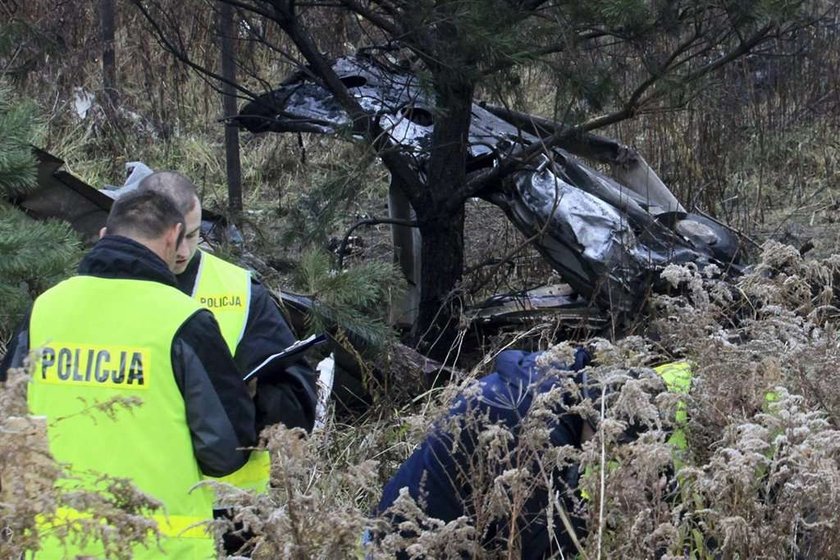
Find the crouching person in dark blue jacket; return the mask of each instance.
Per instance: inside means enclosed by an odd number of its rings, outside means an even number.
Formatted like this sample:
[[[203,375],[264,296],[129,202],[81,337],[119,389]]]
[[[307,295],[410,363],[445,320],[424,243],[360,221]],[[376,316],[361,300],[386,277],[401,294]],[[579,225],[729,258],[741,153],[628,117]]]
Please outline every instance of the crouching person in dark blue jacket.
[[[377,512],[390,522],[391,529],[374,536],[382,546],[395,552],[398,558],[472,557],[477,548],[499,551],[526,560],[550,558],[577,551],[573,541],[585,531],[581,518],[575,515],[575,491],[578,475],[573,453],[592,432],[580,413],[581,389],[587,386],[583,369],[591,358],[583,348],[576,351],[573,363],[564,363],[540,352],[505,351],[496,358],[495,371],[462,391],[445,419],[435,425],[427,437],[386,485]],[[428,536],[437,530],[439,537],[436,542]]]

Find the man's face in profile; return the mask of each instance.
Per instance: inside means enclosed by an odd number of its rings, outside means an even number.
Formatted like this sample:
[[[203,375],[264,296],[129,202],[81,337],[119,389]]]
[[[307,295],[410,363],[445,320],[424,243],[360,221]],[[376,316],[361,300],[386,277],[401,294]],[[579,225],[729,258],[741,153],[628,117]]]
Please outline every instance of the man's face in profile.
[[[185,242],[183,233],[184,231],[182,223],[177,223],[165,233],[163,237],[159,255],[165,262],[168,268],[174,272],[180,248]]]
[[[197,250],[200,236],[201,218],[201,204],[196,196],[193,209],[188,212],[184,215],[185,221],[185,230],[184,239],[178,247],[173,269],[175,275],[183,273],[194,256]]]

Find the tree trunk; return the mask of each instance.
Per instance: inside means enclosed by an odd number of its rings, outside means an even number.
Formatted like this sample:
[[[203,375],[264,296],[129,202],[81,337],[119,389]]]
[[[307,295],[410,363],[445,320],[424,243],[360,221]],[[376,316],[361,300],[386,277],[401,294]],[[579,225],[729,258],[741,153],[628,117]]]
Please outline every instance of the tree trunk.
[[[445,362],[458,332],[461,299],[456,291],[463,274],[464,252],[464,201],[458,199],[458,191],[464,186],[466,172],[465,168],[474,85],[455,64],[441,68],[435,79],[438,111],[432,136],[430,160],[428,166],[426,192],[414,206],[420,224],[421,242],[421,297],[418,317],[413,329],[412,338],[420,351],[437,360]]]
[[[102,44],[102,84],[104,93],[107,100],[107,110],[110,114],[117,108],[118,100],[115,55],[115,0],[100,0],[99,9],[101,38]]]
[[[461,309],[461,299],[457,293],[457,288],[462,276],[464,259],[464,209],[462,205],[457,211],[449,215],[446,219],[431,221],[420,227],[421,237],[421,296],[418,316],[412,332],[412,338],[419,351],[428,356],[444,363],[457,336]],[[451,355],[447,365],[452,365]],[[418,212],[418,217],[423,221],[422,215]]]
[[[221,68],[224,81],[222,85],[222,101],[223,115],[225,119],[225,146],[229,212],[235,221],[242,211],[241,168],[239,145],[238,127],[231,124],[227,119],[237,114],[236,90],[232,85],[236,80],[236,65],[233,41],[235,30],[233,18],[233,7],[225,2],[221,2],[220,6],[218,26],[221,43]]]

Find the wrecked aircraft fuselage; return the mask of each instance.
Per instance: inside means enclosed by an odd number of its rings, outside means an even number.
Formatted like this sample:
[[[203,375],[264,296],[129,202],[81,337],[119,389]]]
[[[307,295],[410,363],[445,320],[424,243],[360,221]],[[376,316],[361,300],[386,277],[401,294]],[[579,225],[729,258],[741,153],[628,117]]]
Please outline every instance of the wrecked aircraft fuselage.
[[[501,208],[518,229],[533,240],[535,247],[578,293],[615,312],[635,309],[662,267],[674,262],[717,263],[722,270],[738,272],[742,253],[738,234],[710,219],[687,212],[636,151],[611,140],[591,135],[577,135],[558,148],[551,149],[478,195]],[[396,148],[411,156],[418,176],[422,177],[428,160],[435,115],[433,96],[417,76],[394,64],[362,55],[338,59],[332,68],[363,109],[374,118]],[[234,120],[238,125],[253,132],[307,132],[327,134],[353,133],[353,122],[331,92],[314,82],[303,70],[287,78],[279,88],[245,105]],[[468,171],[495,166],[515,148],[531,144],[561,126],[544,119],[503,109],[473,104],[467,163]],[[581,162],[573,153],[611,166],[614,179]]]

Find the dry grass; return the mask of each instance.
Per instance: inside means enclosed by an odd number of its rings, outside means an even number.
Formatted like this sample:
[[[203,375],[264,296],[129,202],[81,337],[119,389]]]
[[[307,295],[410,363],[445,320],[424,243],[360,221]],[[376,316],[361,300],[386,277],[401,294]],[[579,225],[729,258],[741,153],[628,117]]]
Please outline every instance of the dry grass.
[[[478,445],[467,473],[477,517],[445,523],[429,518],[406,496],[394,506],[417,536],[408,539],[394,532],[367,550],[375,558],[389,558],[398,548],[442,558],[462,552],[473,558],[502,558],[518,550],[516,539],[481,548],[481,536],[496,519],[512,515],[533,492],[552,482],[542,474],[579,462],[589,474],[580,483],[590,497],[574,506],[589,530],[578,535],[585,558],[827,558],[835,556],[840,545],[835,530],[840,500],[834,489],[840,481],[840,440],[835,359],[840,351],[840,338],[831,323],[837,306],[836,282],[840,260],[805,260],[788,247],[768,242],[757,268],[735,285],[725,285],[695,269],[669,269],[665,274],[676,290],[651,302],[657,340],[635,336],[613,344],[601,339],[590,341],[599,360],[590,377],[612,390],[603,408],[589,401],[581,407],[601,417],[599,434],[582,449],[548,447],[546,436],[561,389],[537,401],[518,434],[474,416],[459,426],[475,430]],[[334,420],[311,437],[277,427],[264,434],[273,459],[273,489],[267,497],[239,496],[239,518],[256,534],[254,558],[346,558],[361,553],[359,537],[365,527],[384,529],[384,522],[367,516],[383,482],[422,437],[433,419],[442,417],[456,389],[469,391],[469,380],[434,395],[411,409],[372,412],[356,426],[337,425]],[[34,515],[47,509],[53,478],[31,474],[55,471],[39,447],[4,438],[4,480],[37,481],[7,486],[2,522],[16,531],[32,531]],[[679,354],[694,363],[694,385],[685,400],[690,420],[686,428],[688,447],[674,464],[675,450],[666,443],[679,397],[664,391],[661,381],[646,365]],[[16,376],[3,392],[4,430],[23,422],[25,378]],[[642,435],[627,443],[622,437],[631,423]],[[566,507],[565,497],[549,501],[548,508]]]
[[[736,66],[676,112],[642,116],[606,132],[636,147],[682,199],[763,236],[794,220],[818,236],[814,260],[804,259],[792,248],[768,243],[758,267],[735,285],[724,284],[695,270],[670,269],[675,291],[651,302],[649,331],[620,342],[597,341],[599,365],[591,374],[616,389],[615,398],[591,411],[603,416],[599,436],[582,450],[546,450],[535,413],[533,437],[520,440],[520,456],[537,459],[545,469],[579,461],[597,475],[582,480],[591,500],[576,504],[590,531],[579,536],[585,558],[834,558],[840,556],[837,534],[840,395],[837,273],[840,263],[835,256],[839,126],[837,33],[812,36],[808,58],[784,57],[771,61],[776,77],[769,90],[739,88],[751,68]],[[31,55],[32,70],[16,86],[37,101],[46,115],[44,146],[67,160],[69,169],[93,185],[122,182],[124,162],[137,159],[187,173],[201,184],[208,206],[226,206],[218,94],[157,48],[134,11],[122,11],[117,49],[124,110],[115,118],[96,106],[83,120],[72,109],[73,87],[99,92],[93,4],[35,2],[17,3],[17,15],[32,24],[40,35],[22,47]],[[361,553],[360,531],[384,522],[367,518],[382,485],[446,409],[456,387],[391,410],[386,402],[350,426],[334,421],[309,438],[277,428],[265,435],[273,457],[273,489],[268,497],[239,496],[239,518],[255,532],[255,558],[349,558]],[[249,246],[273,261],[293,261],[303,244],[288,238],[293,213],[306,220],[306,209],[322,206],[318,193],[338,177],[358,176],[351,200],[318,235],[321,240],[340,235],[361,214],[383,214],[384,173],[379,163],[369,163],[356,149],[333,139],[276,135],[241,138]],[[18,373],[0,391],[0,557],[10,558],[36,543],[35,518],[62,503],[52,484],[62,473],[46,454],[42,427],[25,416],[26,377]],[[546,481],[529,477],[503,456],[494,464],[488,459],[507,435],[485,425],[485,454],[472,476],[486,516],[447,524],[426,518],[409,499],[397,504],[420,536],[411,543],[394,534],[368,550],[376,558],[390,558],[398,547],[444,559],[460,551],[477,558],[501,557],[513,550],[479,548],[480,534],[493,517],[513,511],[523,496]],[[476,298],[545,281],[549,272],[526,251],[508,267],[478,266],[510,254],[522,241],[495,209],[480,203],[468,204],[468,264],[477,268],[465,277]],[[684,356],[694,363],[695,383],[686,401],[690,418],[686,458],[673,483],[673,456],[665,441],[676,404],[645,365]],[[90,504],[123,520],[117,543],[125,547],[146,530],[136,508],[150,505],[136,495],[122,518],[107,499]],[[183,28],[189,43],[207,44],[204,4],[187,2]],[[248,52],[250,64],[274,84],[289,68],[279,60]],[[534,99],[551,99],[544,73],[527,68],[521,82]],[[372,258],[387,258],[385,231],[364,232]],[[630,419],[648,429],[632,444],[617,443]],[[321,37],[326,48],[335,50],[338,40],[354,40],[353,31],[337,25],[335,37]],[[467,377],[487,373],[488,363],[482,362]],[[498,349],[517,337],[518,333],[493,342]],[[551,325],[541,346],[553,342]]]

